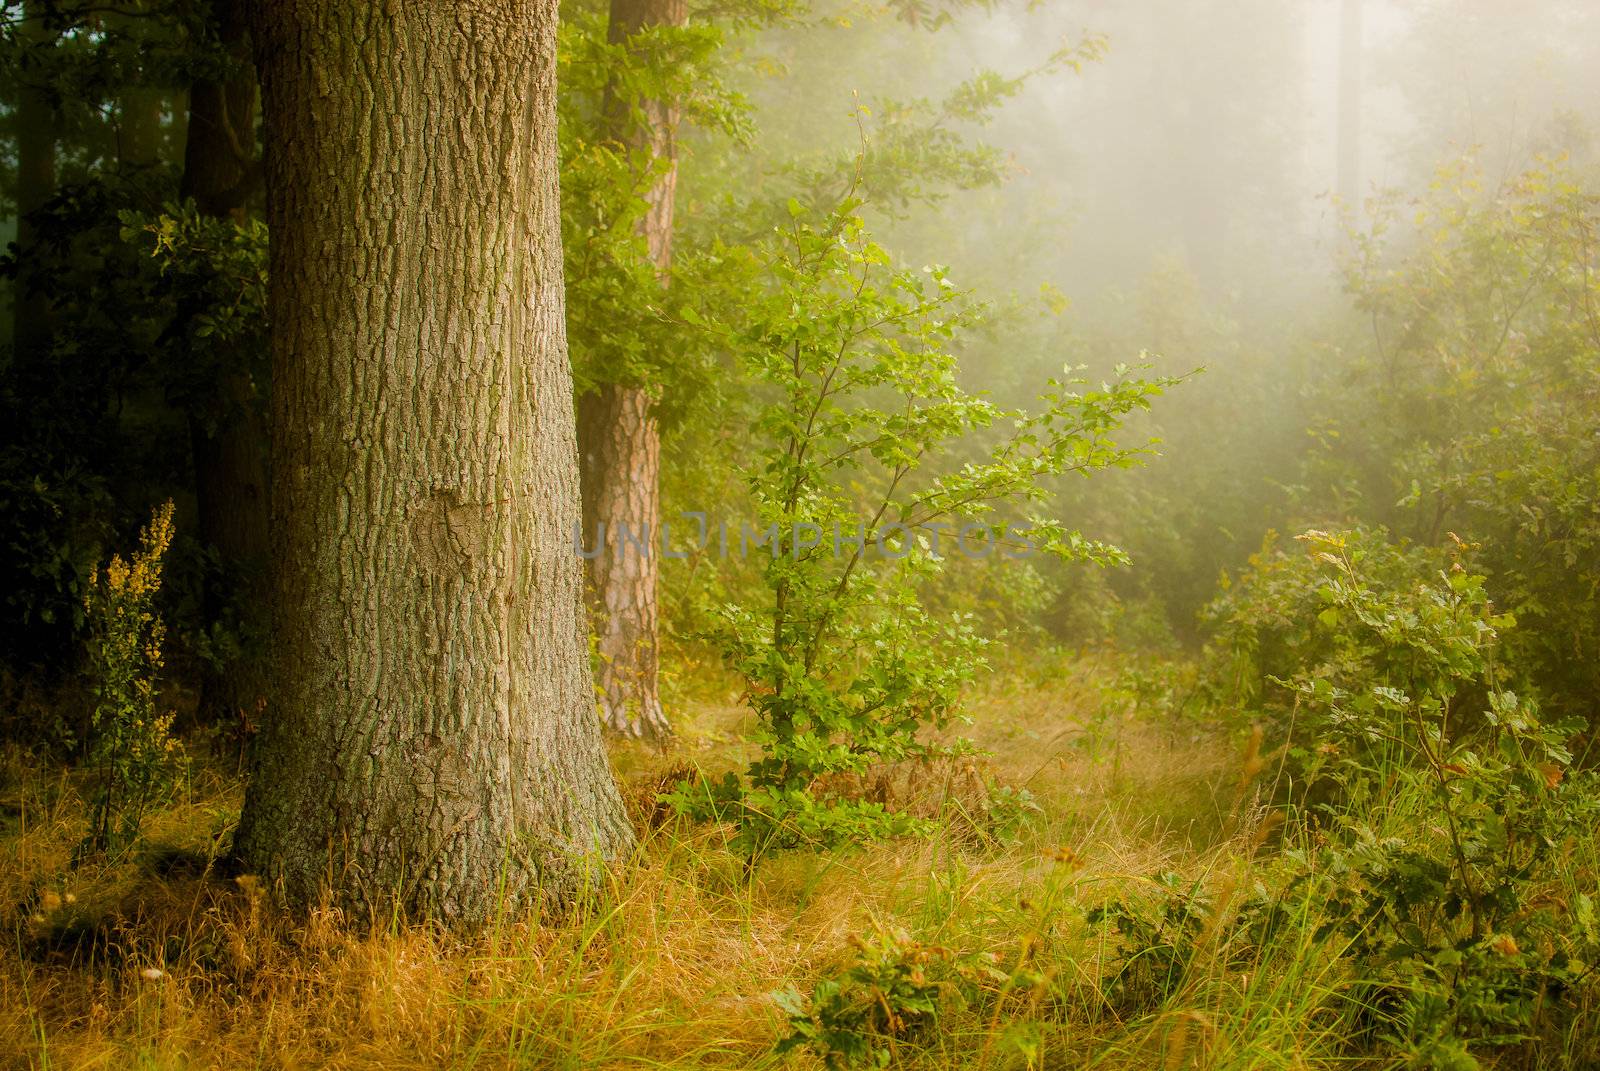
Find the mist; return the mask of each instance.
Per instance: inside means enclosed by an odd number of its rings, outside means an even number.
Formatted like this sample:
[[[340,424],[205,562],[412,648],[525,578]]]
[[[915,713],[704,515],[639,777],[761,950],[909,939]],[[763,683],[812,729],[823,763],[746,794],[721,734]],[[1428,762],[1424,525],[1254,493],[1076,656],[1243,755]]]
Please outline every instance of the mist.
[[[3,1066],[946,1069],[1563,1071],[1600,1065],[1600,4],[1582,0],[10,0],[0,12],[0,932],[0,1062]]]

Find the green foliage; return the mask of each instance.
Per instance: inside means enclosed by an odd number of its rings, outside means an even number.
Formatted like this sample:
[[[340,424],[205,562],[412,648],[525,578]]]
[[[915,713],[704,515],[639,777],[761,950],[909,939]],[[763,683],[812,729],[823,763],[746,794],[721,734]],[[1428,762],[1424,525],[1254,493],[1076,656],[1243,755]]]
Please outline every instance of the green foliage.
[[[1512,690],[1510,670],[1497,659],[1515,620],[1492,609],[1483,578],[1458,559],[1433,579],[1401,590],[1374,586],[1342,537],[1315,532],[1307,537],[1324,572],[1322,623],[1340,636],[1344,665],[1365,668],[1349,683],[1302,672],[1293,683],[1303,709],[1322,741],[1304,776],[1333,779],[1350,803],[1332,811],[1332,840],[1317,868],[1342,875],[1329,892],[1331,914],[1375,979],[1404,993],[1398,1029],[1405,1043],[1430,1059],[1467,1041],[1494,1046],[1522,1039],[1548,995],[1576,980],[1568,951],[1556,949],[1567,931],[1566,920],[1538,895],[1564,840],[1587,833],[1596,811],[1591,777],[1567,778],[1572,757],[1565,744],[1579,725],[1544,722],[1533,699]],[[1416,825],[1398,830],[1378,817],[1376,807],[1409,796],[1416,802]]]
[[[0,364],[0,396],[10,417],[0,429],[0,576],[6,608],[0,630],[8,663],[17,668],[61,671],[78,639],[84,580],[118,532],[135,527],[152,490],[165,496],[185,458],[172,456],[181,431],[162,410],[154,373],[155,355],[170,307],[156,296],[156,275],[149,257],[120,237],[119,211],[155,200],[160,183],[148,175],[127,180],[109,179],[66,187],[34,217],[34,245],[25,263],[15,251],[0,259],[0,277],[45,295],[52,332],[40,352],[11,353]]]
[[[10,102],[23,87],[39,93],[49,105],[57,138],[59,175],[71,185],[124,168],[129,101],[139,94],[158,95],[187,88],[193,78],[226,76],[231,63],[216,42],[212,4],[197,0],[143,0],[137,5],[102,4],[87,0],[10,0],[0,6],[0,93]],[[173,123],[153,131],[163,160],[181,156],[181,146],[170,145]],[[14,208],[14,170],[0,171],[0,196]],[[14,108],[0,119],[0,131],[13,139]],[[156,99],[158,115],[166,102]]]
[[[190,203],[167,205],[159,216],[130,211],[121,212],[122,240],[147,251],[157,266],[153,297],[167,303],[174,313],[163,333],[160,378],[166,397],[188,414],[209,434],[240,419],[242,407],[260,408],[264,403],[269,370],[267,300],[267,231],[262,220],[236,221],[205,216]]]
[[[163,184],[152,175],[97,181],[63,189],[35,219],[36,241],[25,266],[14,255],[0,261],[0,273],[47,293],[51,328],[44,353],[14,354],[0,369],[0,393],[18,417],[0,430],[0,532],[7,550],[4,569],[6,651],[14,666],[60,671],[70,660],[63,653],[77,644],[85,579],[112,540],[137,526],[142,501],[182,493],[191,477],[192,434],[210,433],[265,405],[267,381],[266,232],[259,220],[243,224],[203,217],[189,204],[155,208]],[[168,570],[180,615],[173,624],[190,649],[213,644],[216,621],[196,621],[199,566],[191,547]]]
[[[668,404],[669,419],[694,389],[709,386],[706,355],[692,348],[698,337],[663,313],[667,277],[649,251],[643,227],[650,205],[648,196],[675,158],[664,153],[652,124],[691,127],[749,145],[748,105],[725,83],[726,31],[718,22],[695,20],[684,26],[656,25],[640,28],[621,42],[609,39],[608,11],[604,5],[570,3],[564,6],[559,50],[560,126],[563,246],[566,259],[567,326],[579,393],[608,382],[649,387]]]
[[[1282,724],[1293,715],[1293,693],[1280,683],[1302,672],[1315,672],[1325,679],[1358,686],[1368,680],[1414,691],[1419,686],[1406,648],[1392,648],[1332,603],[1344,589],[1340,576],[1328,576],[1334,560],[1352,562],[1374,589],[1391,592],[1397,601],[1426,586],[1450,565],[1446,555],[1413,545],[1390,543],[1384,530],[1356,528],[1331,536],[1313,532],[1298,540],[1300,548],[1280,546],[1276,532],[1269,532],[1238,578],[1225,577],[1222,590],[1204,612],[1203,619],[1212,636],[1205,683],[1214,704],[1252,713],[1265,713]]]
[[[1036,797],[1025,787],[1008,785],[991,778],[986,784],[981,803],[981,831],[992,844],[1011,846],[1017,844],[1044,811]]]
[[[1398,205],[1391,205],[1357,244],[1347,284],[1372,326],[1372,344],[1346,384],[1323,400],[1323,412],[1342,415],[1324,430],[1338,436],[1324,457],[1316,484],[1342,489],[1351,509],[1431,545],[1453,530],[1483,545],[1483,561],[1497,579],[1504,603],[1525,624],[1518,642],[1549,706],[1592,719],[1600,682],[1600,412],[1600,203],[1570,172],[1547,164],[1489,192],[1468,163],[1442,170],[1430,191],[1412,207],[1412,236],[1401,233]]]
[[[919,585],[940,573],[965,522],[991,526],[981,552],[1009,557],[1034,552],[1099,563],[1121,560],[1120,551],[1043,517],[1019,518],[1017,511],[1041,506],[1048,478],[1133,464],[1139,455],[1112,440],[1120,419],[1147,404],[1166,384],[1127,377],[1091,390],[1072,378],[1052,380],[1036,414],[1005,410],[959,387],[955,346],[982,313],[939,269],[901,270],[866,235],[852,201],[815,223],[796,201],[788,224],[767,242],[759,268],[763,281],[736,325],[707,325],[743,363],[763,402],[756,423],[758,450],[748,469],[750,497],[764,543],[763,598],[723,608],[718,640],[745,683],[762,728],[762,753],[741,778],[732,774],[708,794],[685,785],[673,798],[681,810],[735,819],[737,846],[750,858],[771,847],[861,840],[916,831],[920,824],[879,804],[830,794],[828,778],[890,764],[960,754],[968,745],[924,736],[961,720],[961,691],[983,667],[986,640],[968,615],[933,616],[918,597]]]
[[[89,763],[91,781],[90,828],[82,849],[101,852],[122,850],[137,841],[145,810],[170,788],[182,766],[181,744],[169,734],[174,714],[161,711],[158,688],[165,628],[155,605],[161,586],[162,560],[173,538],[173,507],[170,501],[158,509],[140,536],[140,548],[127,563],[114,554],[104,571],[91,573],[84,606],[89,629],[89,671],[97,699],[91,722]]]
[[[122,240],[145,252],[156,270],[152,296],[170,311],[154,364],[164,399],[184,414],[190,437],[215,438],[231,427],[263,427],[270,384],[269,322],[267,316],[267,228],[261,219],[238,221],[207,216],[190,202],[166,205],[161,213],[122,212]],[[198,564],[204,595],[203,610],[180,622],[182,643],[189,652],[218,670],[238,664],[259,652],[265,639],[265,615],[258,593],[250,593],[251,564],[227,560],[212,547],[201,547]],[[232,505],[213,502],[211,508],[228,508]]]
[[[1316,594],[1322,605],[1316,624],[1331,639],[1331,660],[1310,671],[1304,669],[1290,682],[1316,733],[1340,750],[1324,749],[1348,780],[1386,773],[1388,762],[1399,761],[1413,767],[1433,767],[1462,736],[1501,727],[1528,733],[1538,726],[1536,714],[1510,690],[1510,670],[1495,657],[1503,646],[1501,637],[1517,625],[1513,616],[1496,613],[1485,588],[1485,577],[1471,572],[1462,558],[1473,548],[1458,544],[1446,569],[1404,585],[1375,585],[1363,551],[1338,534],[1311,532],[1304,536],[1318,570]],[[1542,761],[1570,761],[1564,750],[1539,755]],[[1544,746],[1555,748],[1554,736]]]
[[[1574,846],[1587,837],[1598,812],[1593,775],[1573,771],[1568,742],[1582,723],[1545,718],[1514,656],[1517,620],[1496,610],[1470,545],[1457,542],[1442,554],[1392,546],[1378,532],[1311,533],[1301,537],[1310,552],[1297,558],[1271,551],[1214,608],[1229,674],[1259,677],[1237,693],[1256,700],[1285,738],[1293,799],[1316,834],[1284,855],[1289,889],[1309,882],[1326,916],[1318,939],[1333,936],[1361,982],[1358,1004],[1368,1032],[1393,1040],[1421,1066],[1476,1067],[1474,1053],[1563,1027],[1583,1004],[1578,995],[1600,953],[1591,925],[1577,926],[1559,903],[1593,904],[1593,874],[1566,888]]]
[[[787,1016],[790,1032],[776,1045],[779,1054],[806,1047],[818,1055],[829,1069],[891,1066],[899,1044],[937,1026],[947,1011],[977,1003],[985,987],[1011,982],[1011,977],[996,967],[993,954],[959,953],[947,948],[915,941],[903,931],[882,932],[866,940],[852,939],[856,959],[839,976],[820,979],[807,999],[791,988],[773,995]]]
[[[1033,81],[1060,71],[1080,72],[1085,64],[1097,62],[1106,54],[1107,42],[1095,34],[1065,42],[1040,65],[1013,75],[985,68],[953,87],[941,99],[881,99],[856,104],[856,120],[861,133],[861,151],[813,163],[797,162],[795,179],[807,204],[819,209],[855,194],[879,211],[902,216],[915,205],[937,204],[953,190],[972,190],[1000,186],[1016,167],[1008,154],[995,146],[972,138],[970,129],[988,124],[1006,103],[1018,97]]]
[[[1105,1001],[1121,1015],[1140,1014],[1156,1009],[1180,988],[1219,911],[1198,884],[1185,883],[1179,875],[1169,872],[1157,876],[1154,894],[1141,897],[1125,897],[1097,905],[1086,914],[1088,925],[1114,933],[1118,942],[1110,956],[1100,985]]]

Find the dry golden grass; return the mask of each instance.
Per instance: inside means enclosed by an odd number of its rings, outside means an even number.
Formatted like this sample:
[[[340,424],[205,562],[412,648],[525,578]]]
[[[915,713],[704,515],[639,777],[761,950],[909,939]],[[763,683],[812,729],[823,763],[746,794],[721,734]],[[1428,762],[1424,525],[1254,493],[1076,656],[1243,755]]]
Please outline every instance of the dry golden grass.
[[[1095,951],[1065,908],[1164,869],[1197,864],[1222,834],[1238,762],[1221,744],[1103,708],[1093,681],[1069,670],[982,697],[972,735],[992,753],[983,763],[900,780],[886,789],[912,805],[977,806],[962,785],[989,776],[1034,792],[1045,812],[1023,841],[1003,848],[950,821],[946,836],[852,851],[776,854],[747,881],[715,829],[685,827],[654,812],[654,794],[665,773],[697,764],[711,770],[741,761],[746,714],[731,702],[701,704],[681,719],[683,739],[668,755],[625,744],[614,754],[644,836],[639,850],[585,906],[562,920],[506,919],[469,944],[423,926],[395,927],[318,912],[294,919],[271,910],[253,879],[222,874],[215,861],[238,805],[238,784],[201,768],[184,800],[151,817],[141,855],[115,865],[69,866],[86,817],[71,777],[35,768],[13,751],[0,768],[0,904],[8,911],[8,947],[0,957],[0,1066],[39,1068],[751,1067],[783,1065],[771,1052],[785,1019],[768,994],[792,984],[803,991],[850,956],[852,937],[894,924],[930,940],[986,945],[1008,956],[1051,941],[1057,970],[1077,972],[1083,987],[1096,985]],[[1010,1067],[981,1036],[993,1023],[976,1022],[919,1060],[932,1068],[970,1057],[974,1066]],[[1090,1052],[1098,1034],[1080,1031],[1054,1051]]]

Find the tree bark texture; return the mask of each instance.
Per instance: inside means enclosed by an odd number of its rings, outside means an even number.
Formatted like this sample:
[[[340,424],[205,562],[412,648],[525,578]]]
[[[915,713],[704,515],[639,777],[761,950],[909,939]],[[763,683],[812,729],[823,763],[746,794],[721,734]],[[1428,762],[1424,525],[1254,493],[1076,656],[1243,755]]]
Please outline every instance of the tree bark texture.
[[[588,561],[591,618],[597,637],[599,697],[606,726],[620,734],[659,740],[671,734],[659,697],[658,625],[659,483],[660,436],[649,395],[644,389],[610,384],[583,396],[578,402],[586,547],[600,551]]]
[[[570,370],[566,358],[555,141],[555,0],[259,0],[252,24],[266,120],[273,337],[272,446],[275,690],[260,734],[237,845],[243,860],[297,903],[313,902],[328,884],[335,902],[355,911],[399,909],[470,927],[502,903],[568,899],[632,838],[593,714],[582,619],[581,570],[570,539],[579,509]]]
[[[591,611],[600,659],[598,688],[604,722],[617,733],[660,740],[672,733],[659,698],[658,548],[650,544],[659,535],[659,480],[660,434],[649,392],[638,386],[610,384],[579,400],[578,423],[582,464],[586,546],[593,547],[604,532],[607,545],[602,554],[587,561]],[[617,139],[629,147],[645,166],[663,168],[645,195],[648,210],[641,224],[650,257],[664,277],[670,266],[677,173],[676,132],[680,110],[674,102],[611,100],[606,107]],[[684,24],[688,15],[685,0],[612,0],[608,36],[612,43],[625,44],[630,36],[649,26]],[[622,539],[624,532],[642,536],[648,554]],[[641,123],[632,113],[634,107],[644,116]]]
[[[260,612],[267,598],[264,581],[268,552],[267,432],[263,394],[266,384],[258,383],[247,366],[230,370],[219,384],[209,411],[189,414],[200,541],[216,551],[222,575],[210,578],[204,595],[208,620],[219,620],[231,598],[241,617]],[[181,191],[205,215],[245,222],[247,201],[259,176],[255,131],[258,87],[249,51],[248,27],[239,0],[213,0],[212,17],[221,43],[237,67],[226,81],[197,80],[191,87]],[[252,628],[246,627],[246,651],[219,670],[207,672],[202,682],[200,709],[203,720],[228,719],[247,727],[258,721],[268,690],[259,651],[251,649]]]

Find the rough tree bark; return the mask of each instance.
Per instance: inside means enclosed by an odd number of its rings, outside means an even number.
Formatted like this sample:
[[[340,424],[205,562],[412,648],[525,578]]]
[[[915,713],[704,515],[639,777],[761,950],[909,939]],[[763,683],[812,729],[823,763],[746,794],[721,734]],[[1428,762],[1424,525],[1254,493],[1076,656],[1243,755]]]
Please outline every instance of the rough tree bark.
[[[639,385],[606,384],[578,400],[578,434],[582,468],[585,546],[605,545],[600,554],[588,560],[590,605],[600,657],[599,688],[603,717],[609,728],[626,735],[662,740],[672,732],[659,698],[658,605],[660,432],[649,393]],[[670,266],[677,172],[676,131],[680,110],[671,101],[612,101],[606,107],[614,135],[636,153],[645,166],[663,168],[646,194],[648,208],[641,225],[651,258],[664,277]],[[608,35],[612,43],[622,43],[645,27],[683,24],[688,16],[685,0],[611,0]],[[622,538],[625,531],[641,538],[643,549]],[[642,124],[631,114],[634,107],[644,115]]]
[[[670,726],[659,699],[658,612],[659,455],[660,437],[649,394],[642,388],[608,384],[578,399],[578,431],[581,450],[585,546],[601,550],[587,561],[590,614],[597,639],[599,698],[606,727],[623,735],[661,740],[670,735]]]
[[[189,422],[200,541],[215,550],[223,572],[204,591],[208,620],[220,617],[230,592],[241,613],[259,612],[265,601],[264,576],[268,551],[267,435],[262,402],[263,384],[257,383],[248,368],[236,368],[222,378],[208,411],[190,413]],[[239,0],[212,0],[212,19],[222,45],[236,67],[225,81],[197,80],[190,88],[188,124],[180,192],[208,216],[245,221],[247,200],[259,179],[255,129],[258,89],[249,51],[248,27]],[[230,718],[245,727],[257,723],[268,691],[258,651],[249,650],[219,670],[205,673],[199,705],[203,720]]]
[[[570,538],[579,510],[570,371],[566,357],[558,204],[554,61],[557,0],[259,0],[252,23],[266,124],[273,342],[271,418],[275,692],[259,737],[237,843],[242,860],[297,903],[313,902],[328,884],[335,902],[357,912],[397,907],[466,926],[483,922],[502,900],[566,899],[632,839],[593,714],[583,635],[581,572]]]

